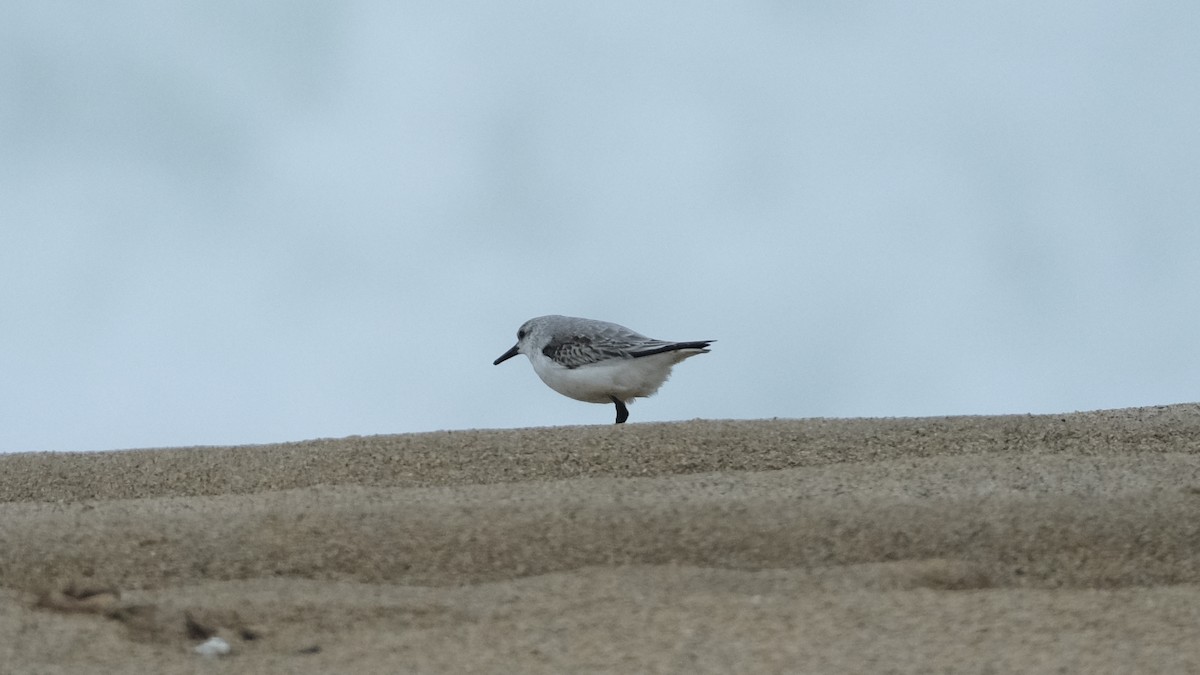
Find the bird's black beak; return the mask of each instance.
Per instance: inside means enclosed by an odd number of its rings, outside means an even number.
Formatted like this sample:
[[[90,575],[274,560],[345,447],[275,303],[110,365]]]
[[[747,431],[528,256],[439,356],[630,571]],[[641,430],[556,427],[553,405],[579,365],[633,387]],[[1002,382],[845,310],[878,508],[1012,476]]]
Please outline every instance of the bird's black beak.
[[[504,361],[517,355],[519,352],[518,350],[519,344],[515,345],[503,354],[493,362],[493,365],[498,365]]]

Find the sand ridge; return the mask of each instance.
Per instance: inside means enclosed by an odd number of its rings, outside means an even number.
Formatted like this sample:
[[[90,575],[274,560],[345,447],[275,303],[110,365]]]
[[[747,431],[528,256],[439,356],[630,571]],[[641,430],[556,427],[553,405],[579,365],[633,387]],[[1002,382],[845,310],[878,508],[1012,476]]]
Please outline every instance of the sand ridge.
[[[1200,405],[1184,405],[1057,415],[900,419],[721,421],[378,436],[259,446],[0,456],[0,638],[0,661],[20,672],[190,672],[207,667],[189,650],[206,630],[227,637],[235,651],[210,666],[248,672],[875,672],[1187,672],[1200,667],[1194,636],[1200,602]],[[63,591],[96,588],[92,609],[75,610]]]

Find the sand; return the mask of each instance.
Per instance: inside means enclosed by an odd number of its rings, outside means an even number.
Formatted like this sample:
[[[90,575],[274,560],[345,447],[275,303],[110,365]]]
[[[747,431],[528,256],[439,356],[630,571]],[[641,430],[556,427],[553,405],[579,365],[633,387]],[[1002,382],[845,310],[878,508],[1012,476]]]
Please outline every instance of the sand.
[[[895,419],[719,421],[355,437],[273,445],[0,456],[0,673],[929,673],[1200,673],[1200,404],[1059,415]],[[231,646],[226,656],[200,657],[193,648],[215,635]]]

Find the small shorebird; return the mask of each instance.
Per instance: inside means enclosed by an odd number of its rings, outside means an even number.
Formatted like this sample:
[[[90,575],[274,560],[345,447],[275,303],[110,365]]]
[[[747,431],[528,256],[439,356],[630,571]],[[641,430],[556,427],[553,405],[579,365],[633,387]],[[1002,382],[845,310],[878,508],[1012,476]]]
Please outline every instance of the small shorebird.
[[[625,423],[629,414],[626,405],[638,397],[648,397],[655,393],[667,379],[673,366],[686,358],[709,351],[710,340],[675,342],[652,339],[614,323],[566,316],[550,315],[530,319],[518,329],[516,344],[493,362],[495,366],[518,354],[525,354],[544,383],[558,393],[580,401],[616,405],[616,424]]]

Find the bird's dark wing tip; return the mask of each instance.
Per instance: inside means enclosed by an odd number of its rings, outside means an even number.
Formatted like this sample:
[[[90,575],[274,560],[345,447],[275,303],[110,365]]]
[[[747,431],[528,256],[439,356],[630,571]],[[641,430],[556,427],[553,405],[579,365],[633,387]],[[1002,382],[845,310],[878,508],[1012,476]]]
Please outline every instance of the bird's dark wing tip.
[[[703,340],[699,341],[679,342],[630,353],[635,358],[644,357],[667,352],[685,350],[698,350],[702,353],[706,353],[710,351],[707,347],[716,340]]]

